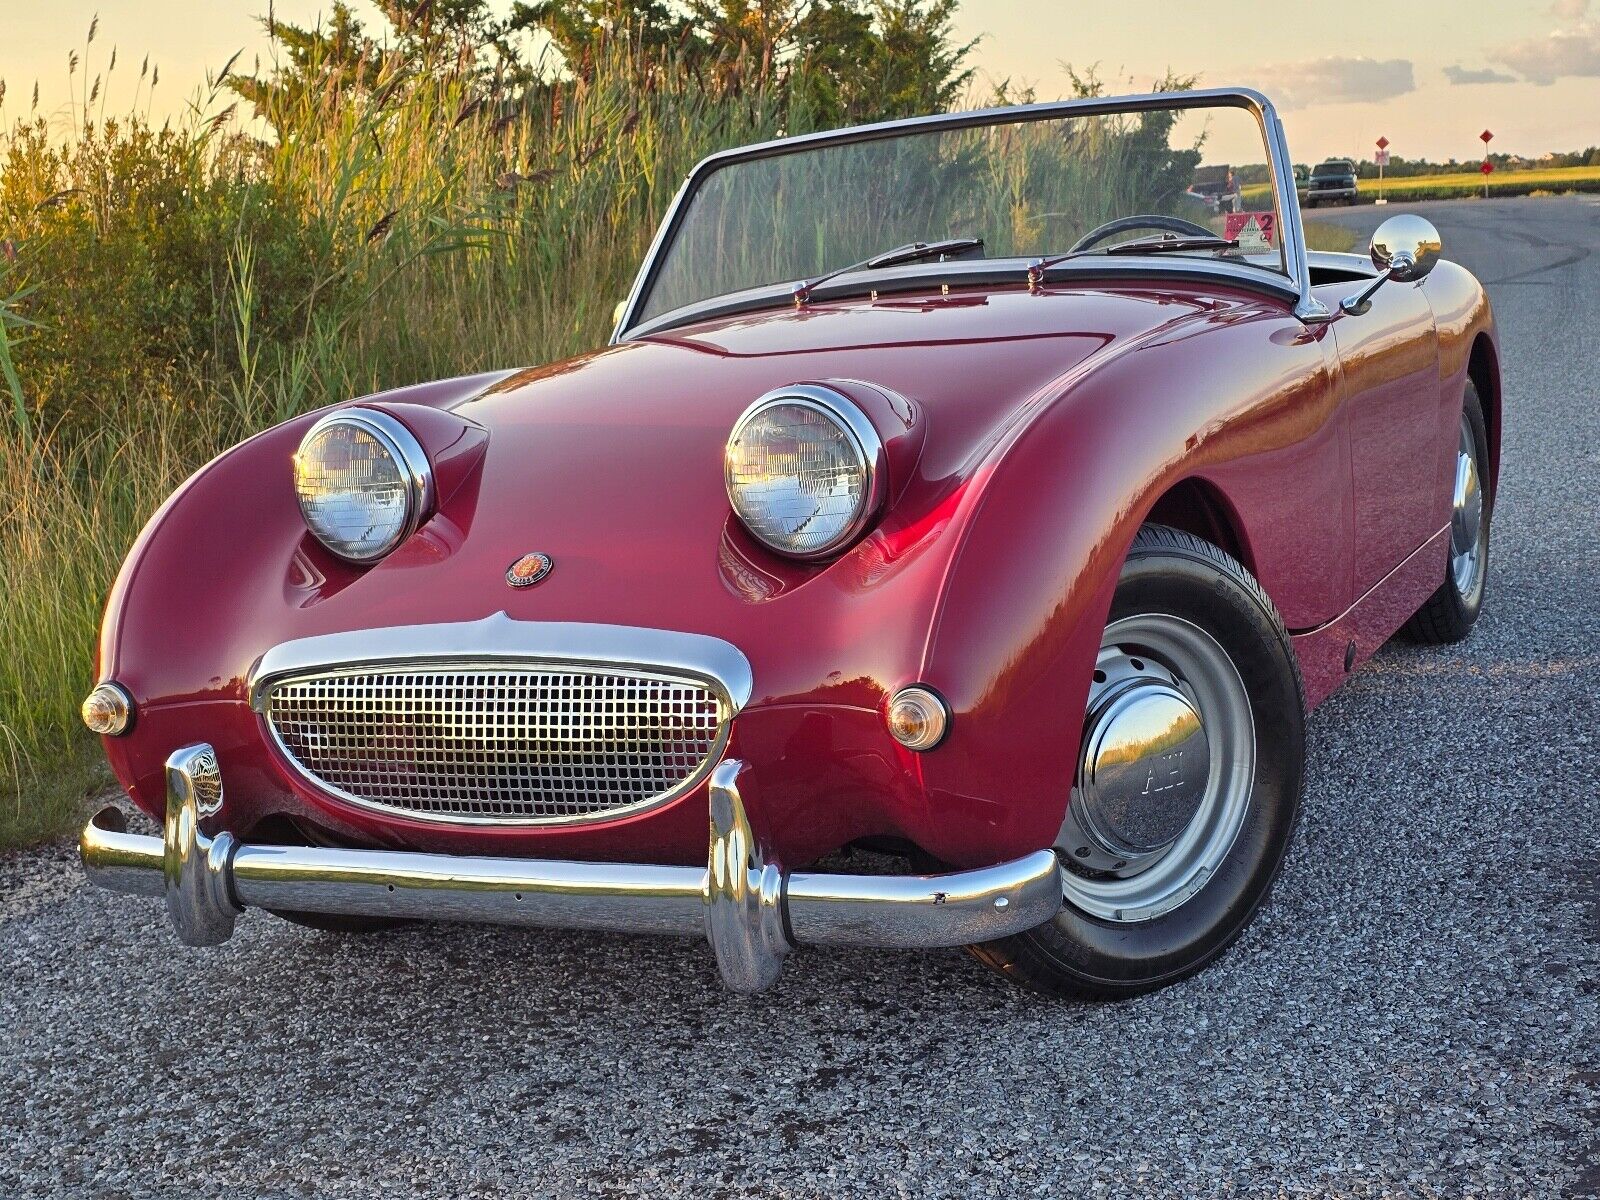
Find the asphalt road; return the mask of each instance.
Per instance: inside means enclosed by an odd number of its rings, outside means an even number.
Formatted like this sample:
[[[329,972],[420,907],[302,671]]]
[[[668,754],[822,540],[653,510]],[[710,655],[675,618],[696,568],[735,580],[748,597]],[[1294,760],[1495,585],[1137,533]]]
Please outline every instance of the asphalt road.
[[[1600,795],[1594,766],[1600,723],[1600,203],[1574,198],[1422,205],[1455,256],[1486,280],[1501,322],[1508,404],[1487,613],[1466,645],[1444,650],[1391,646],[1313,717],[1305,819],[1269,908],[1223,961],[1192,981],[1122,1006],[1053,1003],[1012,989],[958,954],[797,953],[777,990],[749,1000],[723,994],[702,945],[511,931],[420,927],[364,939],[314,934],[250,913],[229,945],[201,952],[177,947],[157,904],[94,891],[79,882],[68,846],[0,860],[0,1195],[495,1196],[1600,1195]],[[1318,212],[1367,230],[1384,211]]]

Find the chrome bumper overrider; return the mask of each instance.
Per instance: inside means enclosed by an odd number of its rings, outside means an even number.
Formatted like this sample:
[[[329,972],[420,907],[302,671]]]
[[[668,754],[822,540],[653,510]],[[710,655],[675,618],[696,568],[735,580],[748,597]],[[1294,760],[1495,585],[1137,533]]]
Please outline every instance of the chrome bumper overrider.
[[[730,759],[718,765],[710,779],[710,842],[707,868],[643,864],[618,864],[248,844],[223,831],[209,837],[202,829],[208,796],[220,794],[217,758],[208,745],[180,749],[166,761],[167,805],[162,838],[129,834],[121,810],[108,807],[92,817],[79,842],[87,879],[107,889],[164,898],[180,940],[189,945],[216,945],[231,936],[237,915],[249,906],[282,910],[708,937],[726,985],[737,991],[756,992],[775,982],[788,951],[800,943],[909,948],[951,946],[992,939],[1036,927],[1056,915],[1063,896],[1056,856],[1046,849],[991,867],[937,876],[878,876],[788,872],[766,859],[747,820],[738,785],[743,763]]]

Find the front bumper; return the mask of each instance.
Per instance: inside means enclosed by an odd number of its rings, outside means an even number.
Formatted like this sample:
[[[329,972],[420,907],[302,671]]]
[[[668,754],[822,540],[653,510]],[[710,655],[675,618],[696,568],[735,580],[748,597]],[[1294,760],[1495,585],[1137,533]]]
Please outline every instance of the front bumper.
[[[788,951],[801,944],[911,948],[953,946],[984,941],[1031,929],[1054,917],[1063,901],[1055,853],[1043,849],[995,866],[937,876],[888,876],[790,872],[769,860],[748,822],[738,787],[743,764],[730,758],[717,766],[710,779],[710,837],[707,867],[598,863],[240,843],[226,830],[207,835],[202,826],[221,792],[216,752],[202,744],[176,751],[166,762],[166,809],[162,838],[129,834],[120,809],[106,808],[90,820],[79,842],[88,880],[111,890],[164,898],[180,940],[189,945],[216,945],[231,936],[236,918],[245,908],[707,937],[726,985],[737,991],[756,992],[775,982]]]

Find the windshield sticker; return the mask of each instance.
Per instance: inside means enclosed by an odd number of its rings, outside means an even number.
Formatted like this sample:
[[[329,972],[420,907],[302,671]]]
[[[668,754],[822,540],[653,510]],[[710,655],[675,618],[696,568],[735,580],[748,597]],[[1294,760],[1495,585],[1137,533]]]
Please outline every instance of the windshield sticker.
[[[1226,215],[1225,237],[1229,239],[1238,238],[1240,250],[1249,253],[1260,253],[1270,251],[1276,244],[1275,214],[1271,211],[1231,213]]]

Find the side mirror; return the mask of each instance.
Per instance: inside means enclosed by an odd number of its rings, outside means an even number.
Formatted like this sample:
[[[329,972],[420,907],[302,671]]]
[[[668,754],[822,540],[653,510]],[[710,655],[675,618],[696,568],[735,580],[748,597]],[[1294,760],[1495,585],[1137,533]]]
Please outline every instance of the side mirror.
[[[1427,276],[1438,261],[1442,247],[1440,236],[1434,226],[1424,218],[1413,214],[1399,214],[1384,221],[1373,234],[1369,248],[1371,259],[1380,274],[1366,289],[1341,301],[1341,310],[1350,315],[1360,315],[1369,310],[1372,295],[1386,282],[1416,282]]]

